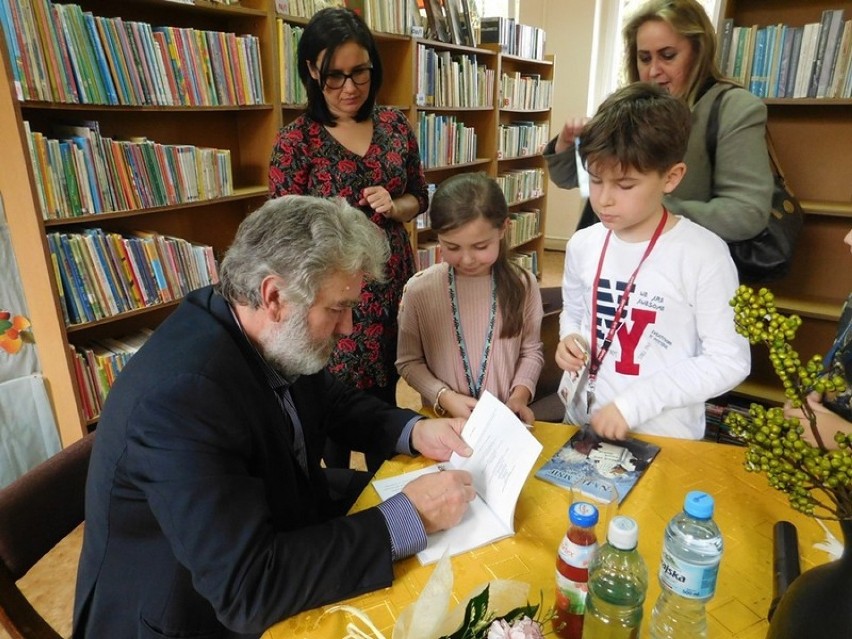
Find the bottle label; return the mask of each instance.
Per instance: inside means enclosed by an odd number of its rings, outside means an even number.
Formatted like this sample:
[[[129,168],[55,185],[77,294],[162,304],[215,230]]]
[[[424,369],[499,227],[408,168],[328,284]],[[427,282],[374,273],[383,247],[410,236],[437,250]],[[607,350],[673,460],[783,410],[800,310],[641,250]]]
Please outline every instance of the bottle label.
[[[715,591],[719,565],[718,561],[712,565],[698,565],[676,558],[664,548],[661,561],[659,577],[661,582],[670,590],[676,594],[686,598],[703,599],[712,597]]]
[[[560,610],[569,613],[579,615],[584,614],[586,598],[588,591],[588,583],[574,581],[565,577],[557,569],[556,574],[556,607]]]
[[[592,558],[597,548],[597,544],[595,543],[588,545],[579,545],[569,539],[566,535],[563,539],[558,549],[559,557],[567,564],[573,567],[580,568],[588,568]]]

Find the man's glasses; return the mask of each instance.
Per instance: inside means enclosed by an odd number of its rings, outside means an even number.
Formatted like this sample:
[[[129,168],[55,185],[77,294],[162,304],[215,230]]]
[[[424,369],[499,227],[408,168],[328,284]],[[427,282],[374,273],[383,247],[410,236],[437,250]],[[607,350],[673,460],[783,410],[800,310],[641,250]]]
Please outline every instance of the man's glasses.
[[[325,88],[334,89],[339,89],[343,87],[347,79],[351,79],[354,84],[359,86],[369,83],[371,79],[371,75],[372,67],[361,67],[348,74],[338,71],[332,71],[325,75],[324,82]]]

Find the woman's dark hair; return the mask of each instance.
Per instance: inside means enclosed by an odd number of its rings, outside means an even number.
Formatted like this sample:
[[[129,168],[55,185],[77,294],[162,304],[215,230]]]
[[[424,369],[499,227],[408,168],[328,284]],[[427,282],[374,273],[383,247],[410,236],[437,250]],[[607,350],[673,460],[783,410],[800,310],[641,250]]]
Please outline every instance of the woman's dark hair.
[[[495,181],[482,172],[457,174],[441,182],[433,196],[429,211],[432,229],[438,234],[449,232],[482,217],[495,228],[502,228],[510,217],[505,196]],[[508,233],[505,233],[500,243],[498,258],[492,267],[495,281],[502,322],[501,338],[510,338],[519,334],[523,326],[526,286],[530,284],[530,274],[509,260]]]
[[[330,112],[323,93],[322,84],[329,70],[329,65],[337,49],[346,42],[353,42],[364,48],[368,53],[372,67],[369,93],[367,99],[355,116],[356,121],[364,121],[371,117],[375,103],[376,97],[382,82],[382,64],[372,34],[361,18],[350,9],[342,8],[327,8],[319,11],[311,19],[305,28],[298,45],[298,72],[307,94],[307,103],[306,112],[312,119],[325,125],[334,126],[336,118]],[[308,62],[318,68],[320,79],[316,80],[311,76]],[[326,51],[320,66],[316,65],[319,54]]]

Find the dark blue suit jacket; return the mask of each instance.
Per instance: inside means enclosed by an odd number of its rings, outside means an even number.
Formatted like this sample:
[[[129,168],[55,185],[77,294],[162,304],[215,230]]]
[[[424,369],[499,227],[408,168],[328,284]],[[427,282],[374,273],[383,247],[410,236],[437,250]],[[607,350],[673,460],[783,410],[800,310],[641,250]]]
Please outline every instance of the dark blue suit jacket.
[[[298,465],[279,403],[224,300],[209,287],[190,294],[126,366],[109,395],[100,420],[88,477],[85,532],[77,585],[73,636],[97,638],[166,637],[256,637],[272,624],[297,612],[389,585],[393,577],[390,542],[383,516],[374,508],[348,517],[334,517],[320,458],[327,435],[352,448],[390,456],[406,423],[417,414],[387,405],[363,393],[347,389],[325,372],[300,378],[290,389],[304,429],[309,468],[307,475]]]

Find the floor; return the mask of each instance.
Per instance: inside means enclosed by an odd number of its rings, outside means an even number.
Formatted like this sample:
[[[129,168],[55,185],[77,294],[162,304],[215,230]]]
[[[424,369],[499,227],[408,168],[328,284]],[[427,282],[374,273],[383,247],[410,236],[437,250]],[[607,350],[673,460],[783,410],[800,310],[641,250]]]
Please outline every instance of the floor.
[[[34,606],[59,633],[66,637],[70,636],[73,599],[78,557],[82,539],[82,525],[64,540],[47,555],[23,578],[19,582],[19,586]],[[545,251],[541,287],[559,286],[563,267],[564,253],[556,251]],[[398,389],[397,400],[399,405],[417,410],[420,406],[420,396],[402,381]],[[357,453],[353,457],[353,465],[365,469],[363,456]],[[8,634],[0,628],[0,639],[9,639]]]

